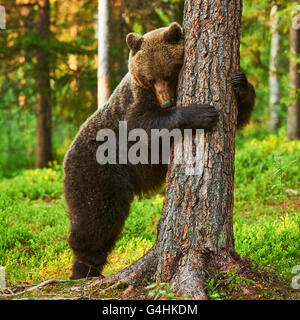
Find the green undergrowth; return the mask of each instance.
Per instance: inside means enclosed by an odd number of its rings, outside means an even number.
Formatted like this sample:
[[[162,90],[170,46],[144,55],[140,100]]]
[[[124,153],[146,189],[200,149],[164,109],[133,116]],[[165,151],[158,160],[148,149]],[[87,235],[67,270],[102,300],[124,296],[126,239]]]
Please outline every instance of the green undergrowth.
[[[247,256],[260,268],[265,268],[290,281],[292,267],[300,264],[300,157],[300,141],[287,141],[282,130],[278,135],[268,135],[265,130],[251,127],[238,134],[236,141],[234,229],[236,250],[243,256]],[[0,180],[0,265],[5,266],[7,275],[7,284],[11,286],[23,283],[37,283],[51,278],[67,279],[71,273],[72,254],[67,242],[69,231],[69,222],[66,210],[66,206],[62,193],[63,189],[62,184],[63,175],[61,167],[54,164],[52,168],[41,170],[24,170],[12,178]],[[109,275],[129,265],[143,255],[154,243],[156,235],[156,227],[160,217],[163,200],[161,194],[152,197],[134,201],[122,234],[109,258],[109,262],[104,271],[104,275]]]

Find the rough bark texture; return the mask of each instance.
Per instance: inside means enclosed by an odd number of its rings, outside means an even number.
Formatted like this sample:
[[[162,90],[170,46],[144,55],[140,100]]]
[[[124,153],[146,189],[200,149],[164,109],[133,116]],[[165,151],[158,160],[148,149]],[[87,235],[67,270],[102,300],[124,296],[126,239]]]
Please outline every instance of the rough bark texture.
[[[278,27],[279,29],[279,16],[277,15],[278,9],[278,5],[274,4],[271,9],[270,17],[271,27],[270,25],[271,38],[270,59],[269,82],[270,94],[269,99],[270,117],[269,128],[271,132],[275,132],[279,128],[280,124],[279,109],[280,105],[279,88],[278,76],[277,76],[279,65],[279,55],[280,37]]]
[[[300,26],[299,22],[291,24],[290,33],[290,79],[291,95],[295,96],[295,89],[300,89],[300,64],[298,63],[296,64],[297,55],[300,55]],[[287,137],[291,139],[300,139],[300,99],[296,98],[289,107],[288,114]],[[292,0],[290,2],[295,2],[295,6],[298,1]]]
[[[231,82],[232,76],[239,70],[239,47],[242,7],[242,1],[236,0],[186,0],[185,5],[184,19],[185,41],[185,60],[180,85],[178,100],[178,105],[189,105],[194,103],[214,105],[219,111],[220,117],[217,128],[213,131],[204,133],[204,148],[203,153],[204,169],[202,175],[186,176],[184,166],[170,165],[167,177],[167,186],[163,212],[158,236],[159,250],[159,259],[157,277],[158,282],[170,282],[173,290],[181,294],[187,294],[198,299],[206,299],[204,288],[205,282],[208,276],[214,276],[216,271],[229,264],[233,264],[233,260],[238,257],[234,250],[232,215],[233,211],[234,163],[234,143],[237,113],[236,103],[232,89]]]
[[[47,51],[39,49],[37,53],[37,72],[36,85],[37,93],[36,97],[37,101],[37,134],[36,157],[36,168],[42,168],[47,167],[50,161],[52,161],[52,152],[51,129],[51,105],[50,80],[49,55]],[[44,40],[49,37],[50,27],[50,9],[49,0],[38,0],[38,9],[37,32],[40,39]]]

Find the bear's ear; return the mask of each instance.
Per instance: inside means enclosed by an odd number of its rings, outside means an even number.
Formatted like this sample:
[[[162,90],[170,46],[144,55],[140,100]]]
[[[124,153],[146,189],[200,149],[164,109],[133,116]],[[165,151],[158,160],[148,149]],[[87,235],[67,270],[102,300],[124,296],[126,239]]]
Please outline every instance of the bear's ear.
[[[126,42],[130,50],[132,50],[134,54],[139,50],[143,41],[143,37],[135,33],[129,33],[126,38]]]
[[[169,27],[164,33],[164,39],[166,42],[175,43],[179,42],[182,36],[182,29],[178,23],[174,22],[172,23],[171,23]]]

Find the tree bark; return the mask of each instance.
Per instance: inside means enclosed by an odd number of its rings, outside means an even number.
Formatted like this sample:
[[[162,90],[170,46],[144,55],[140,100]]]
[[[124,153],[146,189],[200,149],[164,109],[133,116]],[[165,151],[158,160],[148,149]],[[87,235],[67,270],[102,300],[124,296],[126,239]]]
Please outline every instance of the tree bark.
[[[36,96],[37,104],[37,134],[36,157],[36,168],[44,168],[49,166],[49,162],[53,160],[52,156],[51,121],[51,101],[50,78],[49,53],[45,50],[40,48],[37,53],[36,80],[36,86],[37,92]],[[50,9],[49,0],[38,0],[37,33],[41,41],[49,38],[50,30]]]
[[[214,105],[219,111],[220,117],[217,128],[210,132],[204,132],[203,157],[203,167],[202,174],[186,176],[186,167],[170,164],[168,172],[166,193],[158,240],[160,244],[157,278],[158,282],[167,282],[171,283],[173,290],[181,294],[187,294],[195,298],[202,299],[207,298],[204,288],[208,274],[213,277],[218,269],[228,264],[232,264],[237,255],[234,250],[232,215],[233,211],[234,163],[234,141],[236,128],[237,110],[235,98],[231,85],[231,78],[239,69],[239,48],[242,6],[242,1],[236,0],[186,0],[185,5],[184,19],[185,41],[185,58],[182,75],[179,86],[178,105],[189,105],[194,103]]]
[[[109,12],[109,0],[98,0],[98,108],[102,107],[108,99],[110,95],[109,68],[109,24],[108,20]]]
[[[279,26],[279,18],[277,14],[278,10],[278,5],[274,4],[271,9],[270,17],[271,27],[270,25],[271,38],[270,59],[269,82],[270,93],[269,98],[270,117],[269,128],[271,132],[276,132],[280,125],[279,109],[280,105],[279,90],[279,84],[277,75],[279,66],[279,53],[280,37],[278,28]]]
[[[234,164],[234,141],[236,129],[237,109],[235,98],[231,83],[232,76],[239,71],[239,48],[242,7],[242,0],[186,0],[184,14],[185,52],[183,71],[179,81],[178,105],[203,104],[213,104],[219,111],[219,122],[216,129],[209,132],[201,132],[199,142],[202,147],[203,163],[198,163],[199,167],[196,175],[188,175],[188,166],[171,162],[168,169],[166,193],[162,215],[158,228],[158,235],[155,245],[143,257],[127,268],[104,281],[112,281],[127,280],[132,286],[156,274],[156,282],[169,282],[174,293],[181,295],[188,295],[194,299],[207,299],[206,282],[207,278],[216,278],[219,271],[228,270],[233,266],[243,266],[242,260],[234,249],[233,224],[232,218],[233,212]],[[173,156],[177,156],[175,147]]]
[[[291,95],[295,97],[296,89],[300,90],[300,73],[299,75],[300,68],[300,64],[295,62],[300,53],[300,21],[296,22],[294,16],[290,29],[290,81]],[[298,94],[294,99],[294,100],[289,107],[288,112],[287,135],[288,139],[300,139],[300,99]],[[295,6],[298,1],[293,0],[290,2],[295,2]],[[299,12],[298,17],[299,19]]]

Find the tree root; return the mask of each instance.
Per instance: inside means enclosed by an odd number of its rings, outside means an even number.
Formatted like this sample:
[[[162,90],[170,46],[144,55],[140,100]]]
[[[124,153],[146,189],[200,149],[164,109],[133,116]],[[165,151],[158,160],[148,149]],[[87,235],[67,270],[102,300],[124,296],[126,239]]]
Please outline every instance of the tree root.
[[[207,287],[207,279],[218,279],[220,275],[230,271],[235,270],[237,275],[242,277],[244,273],[248,275],[251,273],[251,265],[243,260],[238,254],[227,252],[225,261],[218,256],[211,253],[201,253],[201,259],[189,251],[177,261],[176,268],[171,272],[165,273],[162,270],[158,271],[160,261],[157,252],[155,244],[145,255],[131,265],[117,273],[103,279],[93,279],[85,288],[85,290],[93,290],[90,295],[106,296],[111,292],[114,297],[117,291],[120,296],[125,297],[132,294],[133,291],[143,286],[145,280],[153,282],[168,282],[174,294],[180,297],[186,296],[190,299],[197,300],[208,300]],[[250,291],[244,281],[241,285],[241,291],[246,294]],[[163,268],[167,267],[164,264]]]
[[[208,297],[205,291],[205,290],[202,279],[197,275],[193,273],[195,272],[191,272],[188,274],[180,273],[173,278],[170,284],[171,287],[174,293],[179,296],[186,296],[190,299],[197,300],[208,300]]]
[[[141,285],[146,280],[150,281],[154,275],[157,269],[158,259],[156,252],[156,245],[154,245],[146,254],[136,261],[131,265],[125,268],[119,272],[103,279],[98,279],[95,281],[93,280],[86,289],[90,289],[93,287],[97,287],[92,293],[100,296],[107,293],[108,291],[120,288],[120,287],[127,288],[123,294],[128,294]]]

